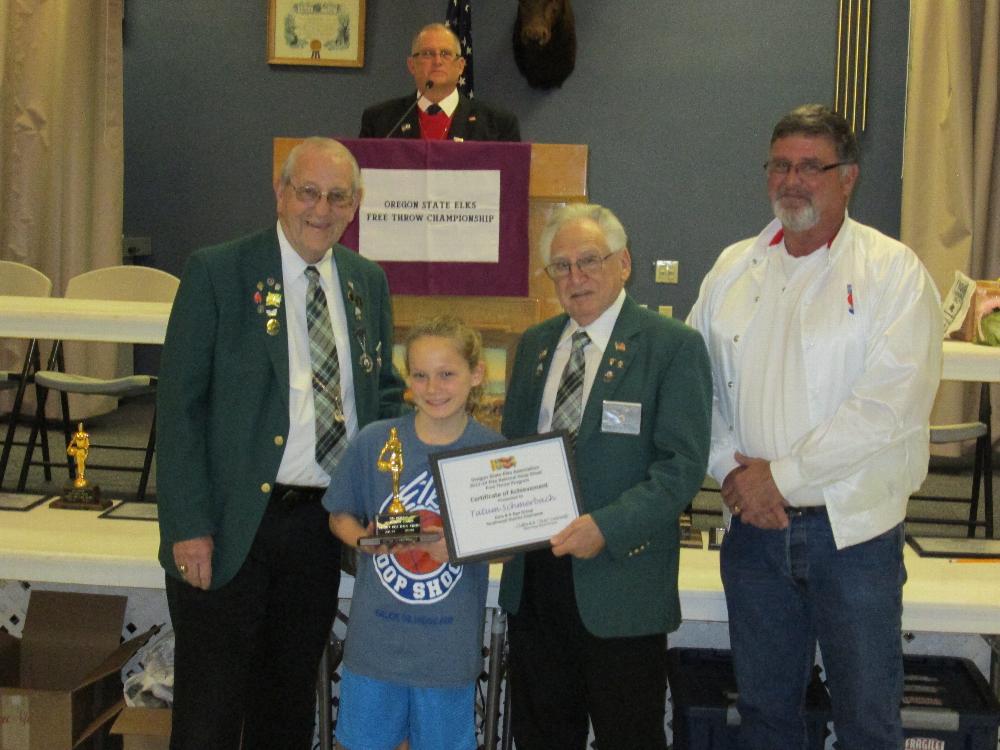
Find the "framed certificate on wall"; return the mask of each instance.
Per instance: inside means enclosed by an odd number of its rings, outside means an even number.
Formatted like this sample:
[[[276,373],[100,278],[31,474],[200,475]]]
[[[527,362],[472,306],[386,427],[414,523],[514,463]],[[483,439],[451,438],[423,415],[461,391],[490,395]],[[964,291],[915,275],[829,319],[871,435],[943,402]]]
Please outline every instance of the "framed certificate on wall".
[[[362,67],[364,63],[365,0],[268,0],[268,64],[354,67]]]

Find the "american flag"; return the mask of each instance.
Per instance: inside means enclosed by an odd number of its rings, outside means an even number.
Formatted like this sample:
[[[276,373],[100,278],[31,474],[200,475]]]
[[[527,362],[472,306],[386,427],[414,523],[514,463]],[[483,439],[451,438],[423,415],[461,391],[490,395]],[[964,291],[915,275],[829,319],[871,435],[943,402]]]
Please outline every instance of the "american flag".
[[[458,87],[459,91],[470,98],[474,96],[472,21],[472,0],[447,0],[446,23],[459,38],[461,51],[466,63],[463,75],[459,78]]]

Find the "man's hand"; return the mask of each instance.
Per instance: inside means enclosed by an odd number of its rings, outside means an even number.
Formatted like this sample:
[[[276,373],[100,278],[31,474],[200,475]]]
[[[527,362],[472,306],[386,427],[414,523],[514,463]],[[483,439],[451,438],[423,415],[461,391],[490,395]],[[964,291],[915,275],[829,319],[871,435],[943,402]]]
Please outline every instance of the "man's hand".
[[[213,537],[209,536],[204,536],[178,542],[173,545],[173,556],[176,566],[186,582],[190,585],[205,590],[210,587],[212,574],[212,555],[214,547]]]
[[[558,557],[568,555],[584,559],[593,558],[603,550],[606,544],[603,534],[590,514],[586,514],[575,519],[550,540],[553,554]]]
[[[785,509],[787,505],[775,483],[770,468],[770,462],[763,459],[748,457],[738,452],[734,456],[739,465],[728,474],[722,484],[721,491],[724,502],[734,515],[738,515],[743,522],[765,529],[779,529],[788,527],[788,519]]]

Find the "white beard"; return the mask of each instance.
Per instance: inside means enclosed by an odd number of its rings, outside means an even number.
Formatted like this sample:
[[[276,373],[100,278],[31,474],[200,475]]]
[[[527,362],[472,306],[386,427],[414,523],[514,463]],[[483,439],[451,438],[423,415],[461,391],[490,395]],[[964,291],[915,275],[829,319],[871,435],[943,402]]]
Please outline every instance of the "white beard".
[[[798,208],[785,208],[781,203],[781,198],[777,198],[772,203],[772,209],[775,217],[779,219],[785,229],[794,232],[803,232],[813,228],[819,222],[819,215],[814,205],[810,201]]]

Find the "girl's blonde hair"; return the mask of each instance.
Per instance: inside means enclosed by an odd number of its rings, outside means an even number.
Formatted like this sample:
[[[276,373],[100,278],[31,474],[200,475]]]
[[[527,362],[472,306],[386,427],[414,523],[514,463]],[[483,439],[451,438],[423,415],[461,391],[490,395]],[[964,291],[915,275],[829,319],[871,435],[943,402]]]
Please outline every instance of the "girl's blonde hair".
[[[458,352],[466,362],[471,370],[475,369],[482,361],[482,340],[480,334],[458,317],[449,315],[443,315],[419,321],[408,330],[405,340],[405,364],[408,375],[410,367],[409,362],[410,348],[413,342],[420,338],[430,336],[448,339],[453,342]],[[466,408],[469,413],[474,415],[481,408],[484,391],[484,383],[472,387],[467,400]]]

